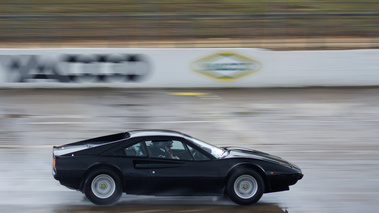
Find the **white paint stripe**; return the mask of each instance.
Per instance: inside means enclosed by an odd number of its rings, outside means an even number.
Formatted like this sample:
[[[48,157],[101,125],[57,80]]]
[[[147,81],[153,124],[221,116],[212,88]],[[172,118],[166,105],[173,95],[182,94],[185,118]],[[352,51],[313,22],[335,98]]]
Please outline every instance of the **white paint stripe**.
[[[214,121],[159,121],[155,122],[124,122],[122,123],[140,124],[150,124],[148,123],[157,124],[173,124],[178,123],[176,124],[191,123],[207,123],[216,122]],[[27,124],[40,125],[52,125],[56,124],[60,125],[65,124],[91,124],[102,123],[100,122],[30,122]]]
[[[164,124],[179,123],[179,124],[182,123],[207,123],[216,122],[214,121],[159,121],[157,122],[123,122],[126,123],[159,123],[157,124],[161,123]]]
[[[62,124],[82,124],[99,123],[101,122],[30,122],[27,124],[40,125],[47,125]]]
[[[50,149],[55,145],[43,145],[29,146],[13,145],[0,145],[0,149],[41,149],[50,148]]]

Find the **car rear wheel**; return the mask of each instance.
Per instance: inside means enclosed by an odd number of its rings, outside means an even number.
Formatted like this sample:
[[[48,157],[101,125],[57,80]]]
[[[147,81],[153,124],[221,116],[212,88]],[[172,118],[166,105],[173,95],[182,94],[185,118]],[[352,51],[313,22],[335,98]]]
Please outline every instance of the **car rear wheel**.
[[[120,178],[113,171],[106,169],[101,169],[90,173],[87,178],[85,184],[84,192],[87,198],[92,202],[99,205],[109,205],[117,202],[120,197],[122,193],[122,188]]]
[[[227,186],[227,193],[231,200],[238,204],[243,205],[250,205],[256,203],[260,199],[263,194],[264,190],[264,183],[262,178],[259,173],[253,170],[244,170],[233,173],[228,181]]]

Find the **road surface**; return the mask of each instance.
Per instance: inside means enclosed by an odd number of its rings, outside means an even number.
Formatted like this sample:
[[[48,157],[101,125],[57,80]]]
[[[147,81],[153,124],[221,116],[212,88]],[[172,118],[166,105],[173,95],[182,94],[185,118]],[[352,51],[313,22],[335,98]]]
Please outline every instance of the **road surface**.
[[[137,212],[141,213],[170,212],[291,212],[331,212],[379,212],[379,88],[367,88],[309,88],[245,89],[150,90],[138,89],[70,89],[66,90],[54,89],[4,89],[0,91],[0,212]],[[288,191],[265,194],[257,204],[252,206],[239,206],[227,199],[218,197],[162,197],[123,195],[120,201],[114,206],[96,206],[88,201],[82,193],[62,187],[51,175],[52,153],[52,146],[132,129],[171,129],[180,131],[220,146],[232,145],[248,147],[280,156],[300,166],[306,176]]]

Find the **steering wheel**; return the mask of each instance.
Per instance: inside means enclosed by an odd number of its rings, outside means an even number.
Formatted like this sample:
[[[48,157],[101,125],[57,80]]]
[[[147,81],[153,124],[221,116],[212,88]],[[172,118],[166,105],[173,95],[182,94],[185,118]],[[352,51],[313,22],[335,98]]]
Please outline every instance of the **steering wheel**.
[[[202,158],[202,156],[199,151],[198,151],[194,149],[192,151],[193,156],[195,160],[201,160]]]

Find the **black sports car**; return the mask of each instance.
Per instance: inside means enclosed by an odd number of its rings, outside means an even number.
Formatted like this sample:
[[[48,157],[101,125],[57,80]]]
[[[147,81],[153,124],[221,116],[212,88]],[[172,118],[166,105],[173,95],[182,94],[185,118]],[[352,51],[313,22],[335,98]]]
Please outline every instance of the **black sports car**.
[[[289,190],[289,186],[294,184],[303,177],[301,169],[295,165],[276,156],[250,149],[234,147],[227,147],[219,148],[179,132],[164,130],[137,130],[85,140],[60,146],[53,146],[53,177],[63,185],[83,192],[89,200],[96,204],[105,205],[114,203],[119,199],[122,193],[145,195],[218,195],[227,194],[236,204],[247,205],[252,204],[258,201],[263,193]]]

